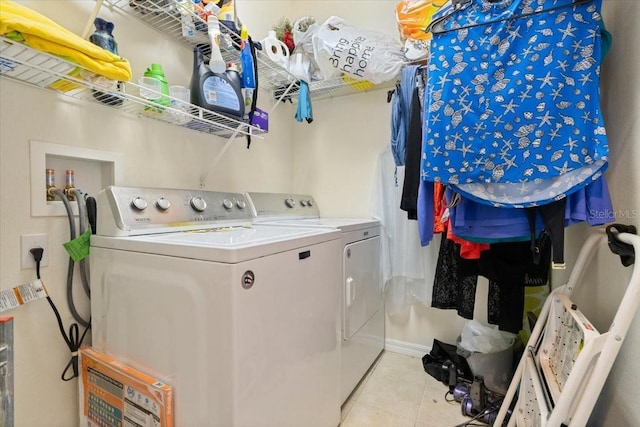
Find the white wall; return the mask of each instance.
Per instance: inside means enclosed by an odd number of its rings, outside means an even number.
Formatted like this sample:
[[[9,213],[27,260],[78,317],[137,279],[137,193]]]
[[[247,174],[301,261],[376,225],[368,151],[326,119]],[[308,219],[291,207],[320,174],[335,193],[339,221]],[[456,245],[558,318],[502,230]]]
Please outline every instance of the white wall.
[[[67,259],[62,244],[70,238],[65,217],[31,217],[29,141],[34,140],[120,153],[124,160],[122,185],[182,188],[200,188],[200,175],[204,175],[227,140],[143,118],[126,115],[104,106],[78,103],[53,94],[0,78],[0,286],[3,291],[35,279],[35,271],[20,269],[20,235],[45,233],[49,238],[49,266],[42,268],[42,276],[52,298],[61,312],[67,330],[72,322],[65,298]],[[61,382],[60,376],[70,357],[49,305],[42,300],[2,314],[14,316],[15,354],[15,426],[35,426],[68,427],[77,425],[77,381]],[[206,184],[206,189],[232,191],[290,191],[293,159],[290,134],[293,109],[284,105],[271,115],[270,131],[264,140],[254,138],[251,148],[247,151],[244,137],[237,139],[210,174]],[[155,32],[127,17],[103,7],[99,16],[115,23],[115,35],[121,55],[129,59],[136,79],[153,62],[161,63],[170,84],[189,85],[192,65],[192,52],[165,40]],[[94,0],[72,1],[40,1],[20,2],[54,20],[77,34],[81,33],[95,4]],[[242,17],[260,33],[266,34],[266,24],[277,20],[289,2],[241,1]],[[75,298],[82,314],[86,316],[89,309],[84,293],[79,289]],[[268,96],[262,94],[258,105],[270,111],[272,104]],[[64,171],[57,171],[58,185],[64,180]],[[80,282],[77,276],[75,282],[80,289]]]
[[[314,120],[312,124],[293,122],[294,181],[294,191],[312,194],[317,198],[323,216],[368,216],[373,178],[378,153],[390,142],[390,104],[386,103],[386,91],[374,91],[339,98],[320,100],[312,104]],[[320,1],[293,1],[292,19],[306,15],[313,16],[320,24],[333,15],[340,16],[353,26],[380,31],[395,36],[397,32],[394,11],[396,1],[362,1],[346,2]]]
[[[609,170],[607,177],[612,196],[616,222],[626,224],[632,224],[640,229],[640,171],[638,164],[640,157],[640,81],[632,77],[640,65],[640,29],[638,25],[640,18],[640,2],[633,0],[604,0],[603,12],[605,22],[613,37],[612,50],[603,65],[602,80],[602,102],[611,153]],[[637,314],[591,419],[590,425],[610,427],[627,426],[637,426],[640,414],[635,391],[640,381],[640,318]],[[586,282],[584,291],[577,295],[578,303],[601,332],[608,328],[630,277],[631,268],[624,268],[618,258],[605,249],[600,251]]]

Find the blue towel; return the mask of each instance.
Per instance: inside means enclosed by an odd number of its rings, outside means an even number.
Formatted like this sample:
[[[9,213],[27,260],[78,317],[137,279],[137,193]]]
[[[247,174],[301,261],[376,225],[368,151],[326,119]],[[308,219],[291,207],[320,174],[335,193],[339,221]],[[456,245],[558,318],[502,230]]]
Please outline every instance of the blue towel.
[[[311,104],[308,84],[304,81],[300,81],[300,86],[298,94],[298,104],[296,113],[295,118],[299,123],[305,120],[310,124],[313,120],[312,109]]]

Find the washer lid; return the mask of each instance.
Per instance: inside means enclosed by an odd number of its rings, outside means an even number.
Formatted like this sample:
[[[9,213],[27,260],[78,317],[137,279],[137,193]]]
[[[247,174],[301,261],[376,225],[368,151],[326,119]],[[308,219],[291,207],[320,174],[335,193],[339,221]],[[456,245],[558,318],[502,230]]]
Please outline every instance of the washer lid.
[[[255,224],[260,225],[268,225],[302,227],[335,228],[339,229],[344,233],[361,230],[366,228],[379,227],[380,223],[377,219],[369,218],[307,218],[303,219],[289,219],[273,220]]]
[[[107,237],[94,235],[90,238],[92,247],[145,253],[228,263],[235,263],[296,249],[332,240],[340,239],[341,235],[338,230],[325,228],[315,228],[269,226],[247,227],[208,229],[192,231],[157,234],[127,237]]]

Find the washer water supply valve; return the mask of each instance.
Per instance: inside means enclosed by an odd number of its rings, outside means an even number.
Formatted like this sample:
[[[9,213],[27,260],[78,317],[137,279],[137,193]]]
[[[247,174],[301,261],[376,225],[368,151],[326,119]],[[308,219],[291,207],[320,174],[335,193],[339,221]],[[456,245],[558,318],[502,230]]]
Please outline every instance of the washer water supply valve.
[[[65,186],[62,191],[69,201],[75,201],[77,195],[75,190],[74,177],[74,170],[66,170],[65,177]],[[55,173],[55,170],[47,168],[46,171],[46,201],[54,201],[56,198]]]
[[[54,169],[46,169],[46,200],[49,201],[54,201],[55,199],[55,173]]]
[[[69,201],[75,201],[76,196],[75,192],[74,181],[74,171],[72,170],[66,170],[66,174],[65,183],[64,193]]]

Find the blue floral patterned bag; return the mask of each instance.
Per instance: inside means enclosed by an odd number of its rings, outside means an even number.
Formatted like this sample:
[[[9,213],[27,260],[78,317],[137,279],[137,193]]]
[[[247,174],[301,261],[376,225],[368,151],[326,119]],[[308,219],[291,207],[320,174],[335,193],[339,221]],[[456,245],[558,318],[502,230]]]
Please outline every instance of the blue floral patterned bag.
[[[444,16],[434,17],[429,60],[422,167],[422,179],[450,184],[459,192],[479,202],[496,206],[525,207],[545,204],[561,198],[600,177],[607,166],[608,145],[599,103],[599,84],[601,53],[600,10],[601,0],[471,0],[458,2],[464,5]]]

